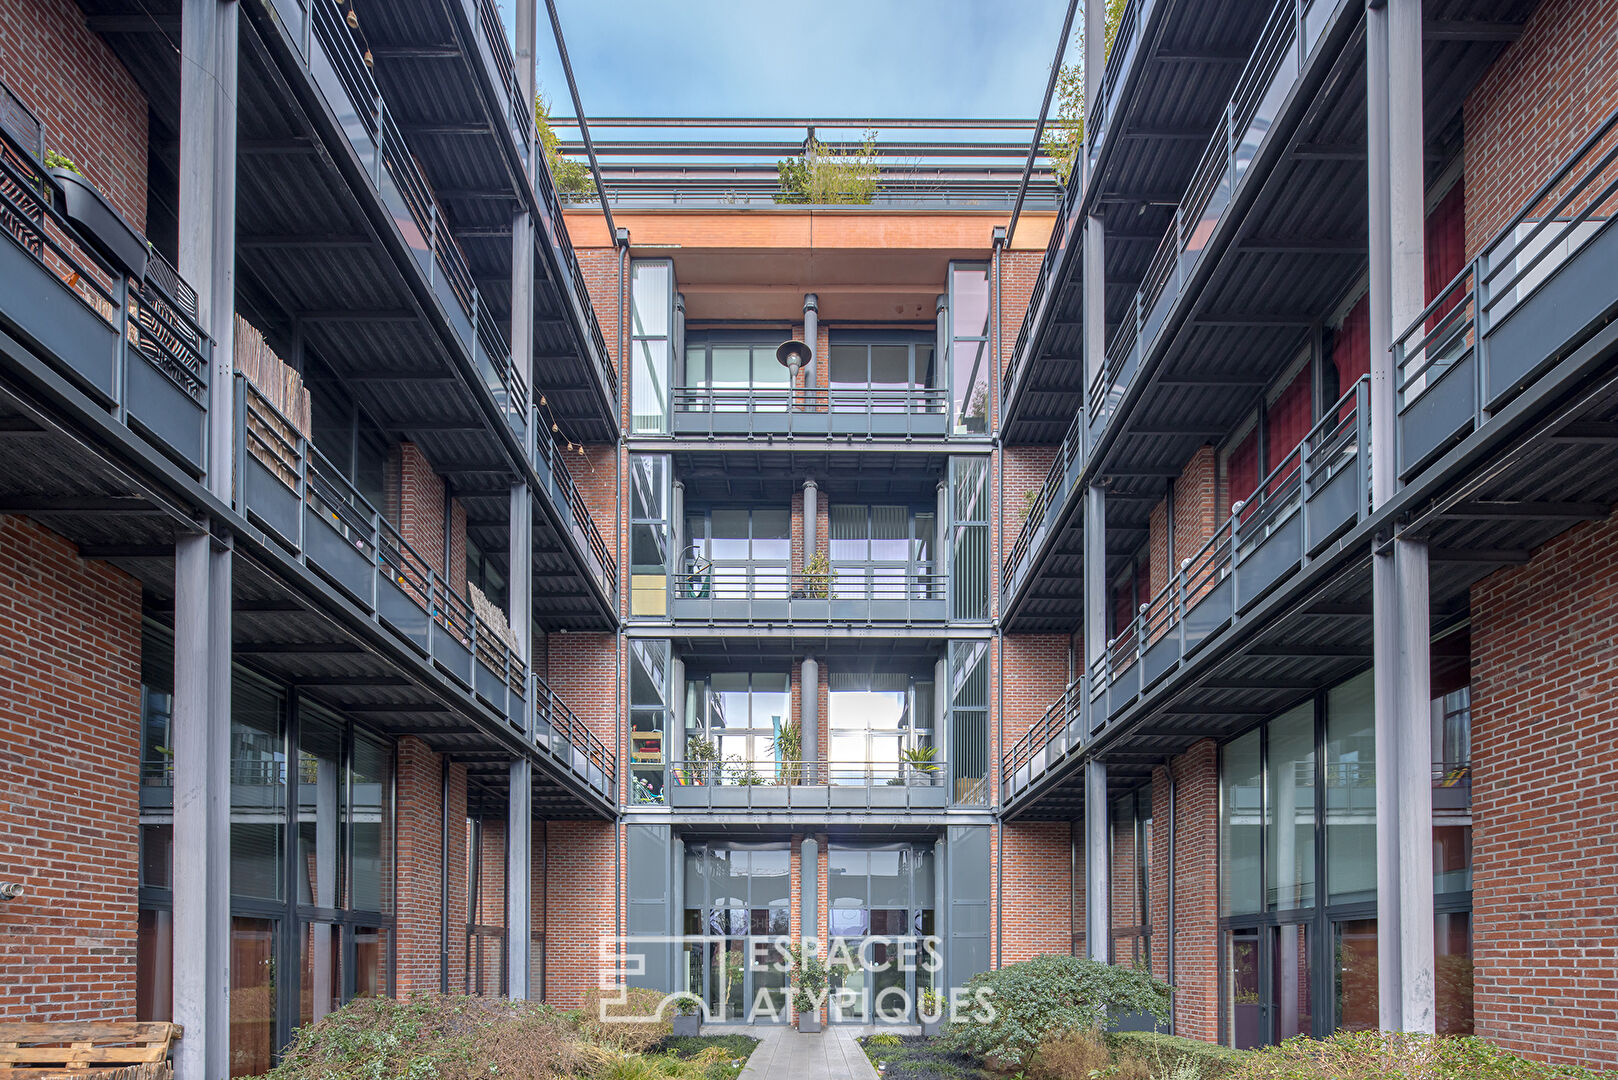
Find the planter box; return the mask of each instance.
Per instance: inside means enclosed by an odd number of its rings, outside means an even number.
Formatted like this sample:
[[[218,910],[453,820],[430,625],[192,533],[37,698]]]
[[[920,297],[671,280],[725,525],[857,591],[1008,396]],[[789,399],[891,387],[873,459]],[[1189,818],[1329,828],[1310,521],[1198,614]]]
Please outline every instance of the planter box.
[[[935,1021],[928,1021],[924,1019],[921,1022],[921,1033],[923,1038],[933,1038],[939,1036],[942,1032],[944,1025],[943,1019]]]
[[[133,229],[90,182],[76,171],[60,168],[48,170],[63,194],[63,213],[98,250],[132,277],[143,280],[149,256],[146,240]]]
[[[677,1037],[695,1037],[700,1035],[702,1020],[700,1013],[695,1013],[690,1015],[678,1014],[671,1019],[672,1036]]]
[[[798,1019],[797,1026],[800,1033],[820,1033],[822,1029],[822,1024],[818,1014],[800,1014]]]

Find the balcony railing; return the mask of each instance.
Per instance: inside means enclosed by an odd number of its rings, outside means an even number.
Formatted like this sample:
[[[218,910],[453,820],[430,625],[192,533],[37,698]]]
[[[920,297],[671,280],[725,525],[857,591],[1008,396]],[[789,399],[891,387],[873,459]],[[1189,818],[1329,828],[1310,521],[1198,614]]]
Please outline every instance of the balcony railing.
[[[1618,209],[1618,111],[1613,112],[1587,137],[1515,215],[1400,336],[1394,346],[1397,393],[1397,458],[1400,481],[1407,480],[1453,442],[1486,426],[1492,414],[1533,382],[1563,351],[1568,338],[1597,322],[1612,305],[1618,276],[1618,231],[1609,228]]]
[[[667,806],[690,809],[942,809],[950,804],[949,771],[944,761],[936,759],[924,763],[856,761],[771,761],[751,764],[734,759],[725,761],[673,761],[666,768],[664,789]]]
[[[1365,520],[1370,511],[1369,412],[1370,378],[1359,379],[1245,499],[1240,502],[1193,555],[1182,560],[1168,582],[1107,643],[1090,667],[1005,754],[1001,759],[1002,785],[1008,798],[1061,756],[1090,742],[1124,708],[1213,639],[1339,536]]]
[[[98,254],[58,208],[55,182],[32,157],[8,137],[0,133],[0,227],[9,242],[0,244],[0,279],[5,317],[45,349],[63,373],[158,449],[198,477],[207,469],[205,432],[212,344],[196,322],[195,293],[160,255],[149,251],[143,277],[126,274]]]
[[[536,438],[536,469],[554,504],[561,511],[575,539],[589,552],[592,564],[591,572],[607,596],[616,596],[618,573],[616,560],[590,514],[581,492],[570,473],[562,448],[558,445],[536,408],[534,415]]]
[[[443,672],[477,696],[527,738],[610,799],[615,781],[615,760],[607,749],[524,663],[503,631],[481,621],[471,605],[286,417],[274,408],[243,376],[236,377],[237,459],[233,492],[235,508]]]
[[[1002,594],[1010,597],[1026,570],[1029,551],[1039,548],[1054,526],[1069,492],[1082,476],[1085,462],[1086,443],[1080,434],[1086,413],[1081,408],[1075,416],[1042,485],[1031,502],[1014,541],[1001,568]]]
[[[785,566],[713,563],[696,554],[688,553],[683,570],[673,576],[671,616],[678,620],[768,622],[936,622],[948,618],[947,576],[899,567],[835,566],[826,574],[795,571]]]
[[[949,391],[931,388],[839,388],[764,386],[760,387],[677,387],[672,391],[673,429],[676,434],[730,435],[773,434],[822,436],[839,434],[943,437],[949,429]]]

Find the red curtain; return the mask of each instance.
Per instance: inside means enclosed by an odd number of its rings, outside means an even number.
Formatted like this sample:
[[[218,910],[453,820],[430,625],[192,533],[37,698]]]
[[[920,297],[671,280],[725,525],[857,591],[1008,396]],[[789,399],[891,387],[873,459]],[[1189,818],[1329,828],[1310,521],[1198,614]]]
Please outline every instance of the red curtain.
[[[1305,367],[1280,395],[1266,413],[1266,474],[1278,467],[1307,435],[1312,423],[1311,383],[1309,370]],[[1284,474],[1277,478],[1277,483],[1286,478]]]
[[[1333,340],[1331,355],[1331,361],[1338,375],[1337,394],[1345,395],[1358,379],[1370,373],[1369,315],[1369,298],[1367,292],[1347,313]],[[1340,410],[1340,420],[1346,419],[1353,412],[1353,401],[1348,401]]]
[[[1425,302],[1430,304],[1466,264],[1464,182],[1457,182],[1427,216],[1425,232]],[[1433,314],[1435,320],[1454,307],[1454,300],[1450,300]],[[1404,328],[1395,328],[1396,333]]]
[[[1259,479],[1258,470],[1257,433],[1253,430],[1228,454],[1226,474],[1227,478],[1224,495],[1223,516],[1228,516],[1235,501],[1248,499],[1256,487]]]

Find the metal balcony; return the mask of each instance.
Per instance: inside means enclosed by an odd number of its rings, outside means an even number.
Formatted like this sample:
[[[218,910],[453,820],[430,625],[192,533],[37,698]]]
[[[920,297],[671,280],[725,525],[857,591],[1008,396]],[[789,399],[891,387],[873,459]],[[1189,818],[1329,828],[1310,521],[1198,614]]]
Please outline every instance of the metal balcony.
[[[196,294],[158,253],[148,252],[143,274],[130,274],[100,255],[62,212],[55,180],[6,134],[0,132],[0,221],[7,240],[0,245],[0,318],[99,405],[195,477],[208,470],[206,428],[212,343],[196,323]]]
[[[777,387],[678,387],[672,391],[673,433],[679,435],[728,436],[764,435],[821,437],[839,435],[909,438],[944,438],[949,432],[949,391],[929,388],[826,388],[781,386]]]
[[[718,564],[694,557],[673,577],[670,613],[675,621],[751,624],[776,623],[823,624],[840,622],[906,624],[943,621],[949,617],[947,575],[881,567],[834,567],[826,574],[794,571],[788,567],[747,564]]]
[[[675,761],[668,764],[664,788],[666,805],[678,810],[848,811],[942,810],[951,804],[948,767],[941,759],[917,765],[902,762],[780,761],[753,764],[735,761]]]

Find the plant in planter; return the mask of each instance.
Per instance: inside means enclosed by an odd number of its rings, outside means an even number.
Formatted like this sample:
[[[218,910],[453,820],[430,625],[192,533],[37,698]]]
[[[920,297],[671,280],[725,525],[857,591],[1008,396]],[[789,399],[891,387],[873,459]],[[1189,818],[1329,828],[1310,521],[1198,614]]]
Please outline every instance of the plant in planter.
[[[902,751],[901,756],[911,783],[920,786],[931,785],[934,781],[939,768],[937,761],[937,748],[933,746],[910,747]]]
[[[686,994],[676,998],[676,1014],[671,1020],[671,1032],[674,1037],[695,1037],[700,1035],[702,1020],[700,1004],[694,996]]]
[[[781,727],[772,741],[771,751],[777,762],[780,782],[788,785],[803,783],[803,770],[802,729],[800,720],[792,720]]]
[[[686,746],[686,761],[691,773],[690,782],[697,785],[713,784],[717,781],[717,767],[720,760],[716,744],[712,739],[693,734],[687,737]]]
[[[150,253],[146,239],[130,225],[72,160],[54,151],[47,151],[45,157],[46,170],[55,182],[61,194],[63,213],[92,245],[133,278],[143,279]]]
[[[825,552],[817,552],[805,563],[802,576],[804,580],[803,592],[806,598],[822,600],[827,599],[829,594],[830,572],[829,558]]]
[[[946,996],[931,988],[922,988],[918,995],[918,1012],[923,1037],[933,1037],[941,1033],[948,1004]]]
[[[813,1033],[821,1031],[820,1006],[824,1002],[829,984],[829,969],[814,950],[804,942],[789,945],[788,951],[791,962],[790,979],[793,989],[793,1006],[798,1015],[798,1027],[801,1032]]]

